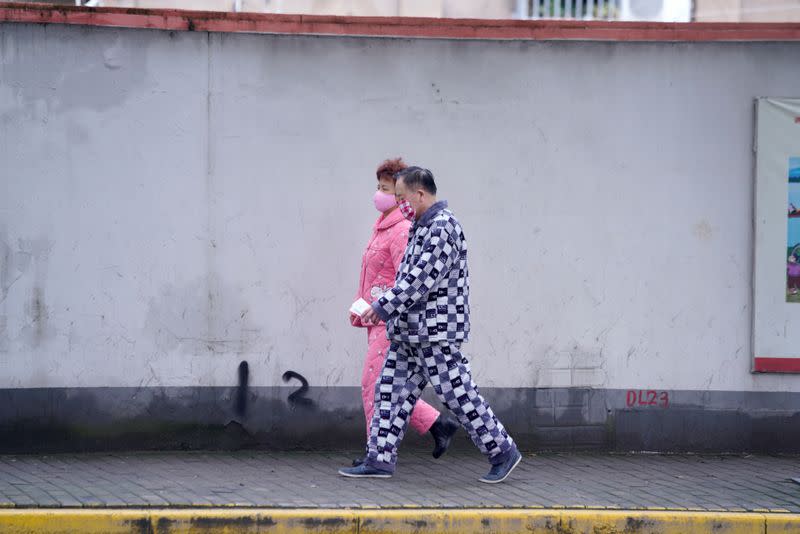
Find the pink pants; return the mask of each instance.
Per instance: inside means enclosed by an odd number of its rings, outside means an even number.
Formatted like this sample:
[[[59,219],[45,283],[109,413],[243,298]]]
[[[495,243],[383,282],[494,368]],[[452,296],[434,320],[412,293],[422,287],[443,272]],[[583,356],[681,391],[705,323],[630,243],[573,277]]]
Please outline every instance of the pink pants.
[[[375,387],[381,373],[388,348],[390,343],[386,337],[386,330],[384,325],[367,327],[368,339],[368,349],[362,375],[362,398],[366,422],[366,432],[368,437],[370,425],[374,411]],[[410,424],[415,430],[421,434],[427,433],[439,416],[440,412],[421,399],[416,404],[412,413]]]

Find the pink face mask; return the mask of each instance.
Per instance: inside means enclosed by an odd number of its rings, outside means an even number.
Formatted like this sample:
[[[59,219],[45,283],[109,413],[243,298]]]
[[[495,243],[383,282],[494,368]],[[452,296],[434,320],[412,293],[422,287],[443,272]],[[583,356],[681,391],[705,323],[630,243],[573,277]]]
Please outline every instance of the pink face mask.
[[[397,205],[396,200],[394,196],[377,190],[373,198],[374,204],[376,209],[381,212],[385,212]]]
[[[407,200],[403,200],[398,206],[401,213],[408,221],[413,221],[415,217],[415,210]]]

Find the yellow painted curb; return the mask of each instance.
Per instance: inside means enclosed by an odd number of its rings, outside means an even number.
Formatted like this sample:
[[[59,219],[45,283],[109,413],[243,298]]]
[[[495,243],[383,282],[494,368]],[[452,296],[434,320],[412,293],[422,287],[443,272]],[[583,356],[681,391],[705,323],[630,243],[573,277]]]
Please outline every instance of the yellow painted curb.
[[[187,509],[32,509],[0,509],[0,532],[10,534],[33,533],[62,534],[79,532],[91,534],[98,533],[171,534],[184,533],[257,533],[290,534],[311,532],[331,534],[432,533],[481,534],[485,533],[568,534],[681,534],[693,532],[711,532],[719,534],[766,534],[800,532],[800,514],[776,513],[705,512],[548,509],[340,509],[193,508]]]

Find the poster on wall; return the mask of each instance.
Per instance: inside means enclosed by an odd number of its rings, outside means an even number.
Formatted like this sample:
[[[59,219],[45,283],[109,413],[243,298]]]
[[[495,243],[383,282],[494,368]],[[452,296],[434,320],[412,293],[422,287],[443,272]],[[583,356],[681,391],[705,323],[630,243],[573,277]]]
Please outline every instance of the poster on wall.
[[[800,303],[800,155],[789,158],[788,186],[787,257],[787,302]]]
[[[753,338],[754,356],[753,372],[800,373],[800,98],[759,98],[757,102],[757,121],[755,145],[756,155],[754,296]]]

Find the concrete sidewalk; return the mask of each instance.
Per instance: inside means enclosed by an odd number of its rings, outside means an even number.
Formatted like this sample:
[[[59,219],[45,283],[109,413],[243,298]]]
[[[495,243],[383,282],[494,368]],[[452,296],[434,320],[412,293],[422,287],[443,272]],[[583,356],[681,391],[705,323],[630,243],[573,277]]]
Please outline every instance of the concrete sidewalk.
[[[507,483],[491,486],[476,481],[489,467],[478,453],[454,453],[434,461],[427,453],[404,451],[393,480],[351,480],[337,476],[337,468],[347,465],[356,452],[280,453],[252,451],[225,453],[183,453],[71,454],[40,456],[0,456],[0,508],[0,531],[17,532],[11,528],[13,518],[41,516],[45,508],[118,509],[133,509],[151,519],[146,510],[189,508],[188,517],[193,517],[193,510],[235,506],[239,520],[247,513],[271,509],[269,522],[275,522],[276,509],[305,510],[316,518],[341,512],[340,517],[360,517],[357,512],[398,510],[398,520],[404,522],[402,511],[414,515],[445,510],[490,522],[501,516],[491,515],[499,509],[517,510],[529,519],[537,517],[575,518],[578,510],[593,511],[608,510],[615,521],[628,521],[613,510],[626,511],[624,516],[651,520],[661,514],[680,519],[721,517],[746,523],[749,529],[732,532],[766,532],[767,518],[783,518],[791,528],[785,532],[800,530],[800,486],[790,479],[800,475],[800,458],[792,456],[723,456],[631,454],[527,454]],[[650,529],[646,532],[682,531]],[[427,532],[420,522],[416,531]],[[635,517],[627,511],[640,511]],[[462,524],[462,532],[471,530]]]
[[[459,453],[434,460],[427,453],[403,451],[396,474],[391,480],[353,480],[337,476],[337,468],[347,465],[357,453],[271,453],[267,452],[189,453],[72,454],[41,456],[0,456],[0,507],[104,507],[227,506],[300,508],[505,507],[604,508],[733,511],[772,511],[800,513],[800,486],[790,480],[800,476],[800,457],[668,455],[528,454],[506,483],[491,486],[476,481],[489,467],[479,454]]]

